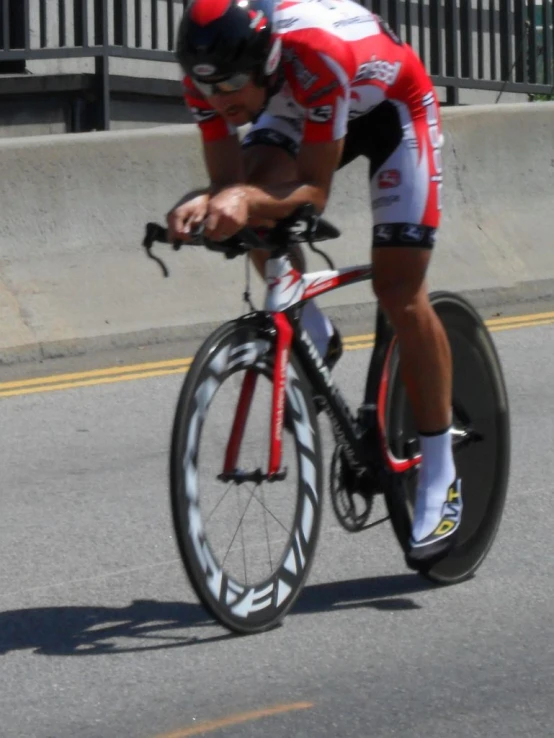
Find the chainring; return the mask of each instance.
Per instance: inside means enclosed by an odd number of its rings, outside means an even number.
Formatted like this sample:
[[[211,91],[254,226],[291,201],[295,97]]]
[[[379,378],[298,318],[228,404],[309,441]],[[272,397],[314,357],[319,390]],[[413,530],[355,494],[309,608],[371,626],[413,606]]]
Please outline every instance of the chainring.
[[[335,515],[341,526],[350,532],[358,532],[364,529],[371,513],[373,502],[373,493],[367,489],[367,479],[358,475],[350,469],[344,455],[342,445],[336,445],[330,467],[330,491],[332,504]]]

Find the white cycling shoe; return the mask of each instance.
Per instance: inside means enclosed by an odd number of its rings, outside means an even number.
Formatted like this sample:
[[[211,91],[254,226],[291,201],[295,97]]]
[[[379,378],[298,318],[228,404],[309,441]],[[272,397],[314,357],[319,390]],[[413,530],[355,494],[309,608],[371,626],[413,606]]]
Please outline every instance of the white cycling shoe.
[[[430,561],[444,556],[454,547],[461,520],[463,507],[461,489],[461,479],[457,478],[448,489],[445,502],[434,509],[426,506],[423,494],[419,493],[416,502],[412,532],[409,542],[409,550],[407,554],[407,561],[421,562]]]

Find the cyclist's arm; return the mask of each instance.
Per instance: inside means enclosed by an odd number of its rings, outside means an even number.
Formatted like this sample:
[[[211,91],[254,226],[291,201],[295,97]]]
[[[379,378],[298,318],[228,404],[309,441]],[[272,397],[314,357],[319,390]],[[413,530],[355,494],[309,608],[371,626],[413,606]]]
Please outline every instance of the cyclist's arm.
[[[285,218],[302,205],[313,204],[320,214],[325,209],[331,188],[332,179],[341,158],[344,138],[336,141],[302,144],[297,160],[297,181],[284,183],[280,185],[268,186],[240,185],[248,201],[248,210],[251,217],[265,218],[275,220]]]
[[[193,228],[205,219],[211,197],[222,189],[244,181],[242,159],[236,131],[223,120],[201,95],[189,79],[186,76],[183,82],[185,101],[200,130],[203,148],[204,161],[210,182],[209,186],[187,193],[171,210],[167,216],[169,235],[170,240],[186,240]]]
[[[341,158],[348,121],[348,102],[350,98],[350,80],[355,71],[353,56],[347,45],[332,45],[326,34],[315,34],[310,31],[299,31],[295,40],[289,39],[287,43],[305,73],[303,79],[298,79],[294,67],[287,78],[296,101],[306,111],[303,123],[302,142],[297,158],[297,181],[275,186],[263,186],[243,185],[249,216],[279,220],[288,216],[302,205],[313,204],[318,212],[323,212],[327,203],[333,177]],[[315,82],[306,87],[305,75],[310,75]],[[328,55],[330,47],[337,58],[331,59]]]
[[[243,161],[240,145],[237,135],[233,134],[221,139],[210,141],[203,140],[204,159],[210,182],[210,192],[214,193],[223,188],[241,183],[245,180]]]

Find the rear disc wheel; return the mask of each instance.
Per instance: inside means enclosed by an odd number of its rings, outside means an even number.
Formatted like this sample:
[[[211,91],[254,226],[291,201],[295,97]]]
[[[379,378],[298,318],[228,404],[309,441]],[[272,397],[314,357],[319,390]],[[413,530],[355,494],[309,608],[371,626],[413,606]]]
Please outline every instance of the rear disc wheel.
[[[455,546],[445,557],[432,563],[410,561],[410,565],[430,580],[441,583],[456,583],[470,577],[483,562],[494,541],[501,520],[507,492],[510,461],[510,426],[508,398],[501,365],[491,337],[483,321],[472,305],[458,295],[442,292],[431,295],[431,302],[446,330],[452,353],[453,377],[453,449],[457,475],[461,480],[463,507],[462,518]],[[387,399],[387,434],[391,449],[396,456],[403,457],[407,448],[418,452],[418,435],[405,389],[400,378],[398,348],[393,348]],[[394,530],[402,548],[407,553],[412,522],[418,473],[410,471],[394,480],[387,494],[387,502]]]

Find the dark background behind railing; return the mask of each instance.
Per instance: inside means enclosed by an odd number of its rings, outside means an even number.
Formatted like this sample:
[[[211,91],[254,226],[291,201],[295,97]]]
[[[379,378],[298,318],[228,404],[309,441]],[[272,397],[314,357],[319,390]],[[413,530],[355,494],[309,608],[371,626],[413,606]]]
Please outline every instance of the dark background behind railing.
[[[110,105],[115,95],[137,100],[142,97],[151,100],[180,100],[178,69],[174,59],[174,39],[184,4],[182,0],[0,0],[0,97],[29,101],[33,95],[64,94],[72,109],[71,130],[108,129],[111,121]],[[423,60],[446,104],[459,104],[461,90],[485,90],[498,96],[503,93],[518,93],[531,99],[554,92],[553,43],[553,0],[372,0],[366,4],[388,21],[402,38],[412,44]],[[151,67],[148,74],[139,75],[128,68],[125,73],[113,73],[114,60],[149,62]],[[69,59],[93,60],[93,69],[65,75],[61,69]],[[157,74],[158,62],[171,62],[174,75]],[[47,66],[57,59],[60,68],[53,73]]]

